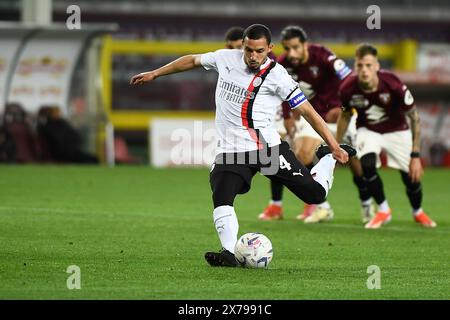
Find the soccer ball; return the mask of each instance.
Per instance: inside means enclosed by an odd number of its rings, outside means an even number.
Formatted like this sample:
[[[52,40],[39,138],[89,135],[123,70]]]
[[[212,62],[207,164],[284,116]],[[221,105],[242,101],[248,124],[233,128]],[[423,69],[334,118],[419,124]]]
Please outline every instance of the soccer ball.
[[[267,268],[273,257],[273,250],[271,241],[264,235],[259,233],[247,233],[240,237],[235,246],[235,257],[238,262],[243,266],[251,268]]]

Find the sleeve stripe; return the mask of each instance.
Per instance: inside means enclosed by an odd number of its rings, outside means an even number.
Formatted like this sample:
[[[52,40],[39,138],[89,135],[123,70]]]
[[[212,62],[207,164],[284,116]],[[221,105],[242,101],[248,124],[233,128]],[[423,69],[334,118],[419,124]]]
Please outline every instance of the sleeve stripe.
[[[292,93],[289,93],[289,94],[286,98],[285,100],[288,101],[292,94],[297,90],[298,90],[298,87],[295,87],[297,88],[293,88],[295,89],[290,92]]]

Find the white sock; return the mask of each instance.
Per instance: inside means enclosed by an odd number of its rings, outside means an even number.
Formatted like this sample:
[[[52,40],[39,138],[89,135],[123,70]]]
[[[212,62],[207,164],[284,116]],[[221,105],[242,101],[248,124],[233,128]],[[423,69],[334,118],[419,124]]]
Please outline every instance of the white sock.
[[[413,215],[416,216],[420,214],[423,210],[420,206],[420,208],[416,210],[413,209]]]
[[[319,208],[327,209],[331,209],[331,207],[328,201],[326,201],[322,203],[317,205]]]
[[[223,248],[224,248],[234,254],[234,248],[237,241],[237,238],[239,226],[236,214],[235,213],[234,207],[226,205],[220,206],[214,209],[213,214],[214,224],[216,229]]]
[[[331,189],[334,177],[333,176],[336,161],[331,154],[328,154],[323,157],[320,160],[311,170],[311,174],[316,181],[322,185],[326,192],[326,197],[330,189]]]
[[[271,199],[270,204],[273,205],[271,204],[276,205],[281,207],[282,205],[282,201],[280,200],[281,201],[276,201],[272,200]]]
[[[380,204],[378,206],[378,211],[384,212],[388,212],[390,209],[389,205],[388,204],[387,200],[384,201]]]

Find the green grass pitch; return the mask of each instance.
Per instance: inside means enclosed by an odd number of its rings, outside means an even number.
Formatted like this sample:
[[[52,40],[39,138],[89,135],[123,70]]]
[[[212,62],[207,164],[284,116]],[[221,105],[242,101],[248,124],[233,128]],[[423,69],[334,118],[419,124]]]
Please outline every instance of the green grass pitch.
[[[269,184],[266,178],[256,174],[250,192],[237,198],[235,205],[240,224],[240,235],[247,232],[262,232],[271,239],[274,247],[274,258],[268,270],[235,268],[213,268],[207,265],[203,257],[205,251],[220,249],[220,244],[213,225],[211,196],[207,169],[176,169],[158,170],[147,167],[119,167],[112,169],[104,167],[38,166],[0,166],[0,299],[450,299],[450,170],[427,170],[424,179],[424,208],[439,224],[435,230],[424,229],[413,222],[399,173],[389,170],[381,170],[388,199],[393,210],[393,222],[379,230],[366,230],[362,227],[356,190],[347,169],[337,169],[330,199],[336,216],[333,222],[307,226],[295,219],[302,205],[285,189],[285,220],[275,222],[261,222],[255,218],[269,200]],[[367,289],[367,267],[375,264],[381,269],[381,290]],[[81,273],[81,290],[69,290],[66,284],[70,274],[65,272],[69,265],[79,265]]]

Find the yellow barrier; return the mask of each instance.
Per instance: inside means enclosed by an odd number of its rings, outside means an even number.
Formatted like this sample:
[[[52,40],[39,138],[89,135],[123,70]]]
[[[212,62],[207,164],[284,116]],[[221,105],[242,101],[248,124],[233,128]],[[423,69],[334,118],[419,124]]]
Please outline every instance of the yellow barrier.
[[[111,115],[111,120],[116,130],[147,130],[149,126],[150,121],[155,118],[174,118],[197,119],[214,119],[214,111],[182,111],[178,112],[174,111],[114,111]]]

